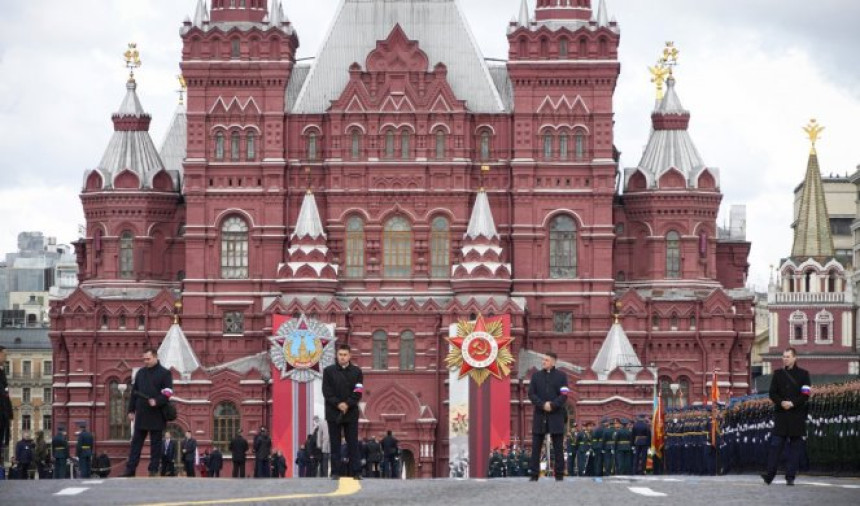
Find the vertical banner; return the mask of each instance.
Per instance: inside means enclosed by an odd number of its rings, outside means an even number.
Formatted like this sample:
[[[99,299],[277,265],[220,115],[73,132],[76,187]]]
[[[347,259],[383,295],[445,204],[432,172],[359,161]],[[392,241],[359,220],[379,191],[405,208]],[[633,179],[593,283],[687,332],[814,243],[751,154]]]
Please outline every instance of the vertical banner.
[[[272,365],[272,423],[271,432],[273,448],[282,451],[288,464],[294,463],[297,451],[308,435],[312,433],[314,415],[324,420],[325,416],[322,392],[322,369],[334,362],[334,324],[324,324],[301,315],[298,319],[282,315],[273,315],[273,326],[274,334],[270,339],[270,357]],[[288,476],[297,477],[296,465],[288,465]]]
[[[474,322],[463,321],[451,326],[449,342],[451,346],[446,362],[450,369],[449,384],[449,424],[450,436],[449,455],[452,477],[455,472],[455,466],[463,467],[460,455],[465,455],[469,478],[487,478],[489,455],[492,449],[506,446],[510,443],[511,407],[510,366],[514,360],[509,347],[512,341],[510,334],[510,316],[506,315],[485,319],[480,314]],[[467,451],[463,446],[468,440]]]

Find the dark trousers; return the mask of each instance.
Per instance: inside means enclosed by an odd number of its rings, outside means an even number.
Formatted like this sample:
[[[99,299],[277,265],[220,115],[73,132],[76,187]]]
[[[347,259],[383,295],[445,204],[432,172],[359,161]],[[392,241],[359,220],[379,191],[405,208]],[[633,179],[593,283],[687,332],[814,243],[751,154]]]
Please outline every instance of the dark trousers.
[[[779,436],[775,434],[771,436],[768,459],[767,472],[768,476],[775,476],[777,472],[780,456],[782,455],[784,447],[787,446],[787,462],[785,475],[787,480],[793,480],[796,476],[799,463],[802,441],[802,437],[797,437]]]
[[[330,453],[323,453],[322,458],[320,462],[320,477],[327,478],[329,474],[329,464],[331,456]]]
[[[245,460],[239,461],[234,460],[233,463],[232,478],[245,478]]]
[[[55,479],[68,479],[68,462],[67,458],[55,458],[53,477]]]
[[[551,439],[554,457],[554,468],[555,476],[564,476],[565,470],[563,444],[564,434],[551,434]],[[539,476],[540,472],[540,460],[545,438],[545,434],[538,434],[534,433],[533,437],[531,458],[530,465],[532,476]]]
[[[255,461],[255,478],[268,478],[271,476],[271,472],[270,459],[266,458],[257,458]]]
[[[17,466],[19,475],[17,479],[26,480],[31,479],[29,470],[33,467],[31,463],[18,463]]]
[[[382,467],[382,477],[385,478],[399,479],[400,475],[398,467],[397,456],[396,454],[390,454],[392,455],[385,456]]]
[[[91,476],[91,467],[92,455],[86,456],[79,456],[79,468],[80,474],[79,478],[84,479],[89,479]]]
[[[634,447],[634,474],[641,475],[645,474],[645,470],[647,458],[648,447],[643,445],[639,445]]]
[[[358,442],[358,422],[342,424],[335,422],[328,422],[331,445],[332,469],[332,475],[340,475],[347,472],[350,476],[361,476],[361,459]],[[341,437],[345,438],[349,457],[349,469],[342,469],[339,460],[341,457]]]
[[[187,458],[183,459],[183,463],[185,471],[186,476],[190,478],[191,477],[195,477],[195,465],[193,455],[192,458]]]
[[[151,454],[148,469],[150,473],[157,473],[163,452],[163,431],[159,430],[153,430],[149,431],[141,429],[135,429],[131,444],[131,448],[128,460],[126,466],[126,472],[130,474],[134,474],[140,459],[142,448],[148,434],[150,438],[150,448]]]
[[[163,458],[161,462],[161,466],[160,475],[163,476],[175,476],[176,474],[175,463],[172,459],[168,458]]]

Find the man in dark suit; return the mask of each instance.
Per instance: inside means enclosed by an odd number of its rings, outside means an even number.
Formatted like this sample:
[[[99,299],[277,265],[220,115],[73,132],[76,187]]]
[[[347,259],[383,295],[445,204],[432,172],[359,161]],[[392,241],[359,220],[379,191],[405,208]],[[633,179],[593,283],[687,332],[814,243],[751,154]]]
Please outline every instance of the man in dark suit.
[[[76,455],[78,459],[81,479],[89,479],[91,476],[91,465],[94,452],[94,437],[92,433],[88,431],[86,422],[79,422],[80,432],[78,433],[76,445]]]
[[[185,439],[182,443],[181,448],[181,456],[187,478],[195,477],[195,466],[197,459],[197,442],[190,431],[187,431]]]
[[[245,467],[249,445],[247,441],[242,435],[242,431],[240,429],[230,443],[228,448],[231,454],[231,459],[233,464],[232,477],[235,478],[245,478],[246,472]]]
[[[807,402],[811,394],[811,380],[808,372],[796,365],[797,356],[795,348],[787,348],[783,354],[784,368],[776,371],[773,375],[769,392],[769,396],[774,405],[774,427],[771,434],[767,471],[762,477],[766,484],[770,485],[776,474],[778,464],[783,450],[787,445],[786,483],[793,487],[798,467],[803,440],[806,435],[806,423],[808,412]]]
[[[259,431],[254,440],[255,466],[254,478],[269,478],[271,473],[271,464],[272,442],[271,438],[268,434],[266,427],[262,426]]]
[[[8,381],[5,369],[6,353],[5,348],[0,345],[0,465],[6,461],[7,454],[6,452],[11,441],[11,424],[13,417],[13,412],[8,385]]]
[[[341,454],[341,437],[345,438],[349,457],[350,471],[354,479],[361,480],[361,460],[358,441],[358,428],[359,410],[358,405],[363,393],[363,374],[360,368],[351,363],[351,351],[349,345],[342,344],[338,346],[336,363],[324,368],[322,389],[326,408],[326,420],[328,424],[331,447],[332,463],[332,479],[339,479],[340,466],[336,460]]]
[[[170,431],[164,433],[163,453],[162,454],[160,476],[176,476],[175,462],[177,451],[176,442],[172,438]]]
[[[555,460],[554,471],[556,481],[562,481],[564,476],[564,464],[563,443],[565,427],[567,396],[570,391],[567,385],[567,378],[565,374],[555,368],[557,356],[554,352],[547,352],[543,358],[542,369],[533,373],[529,390],[529,398],[534,407],[532,456],[530,468],[532,474],[529,481],[538,481],[540,473],[540,462],[541,448],[548,433],[551,437]]]
[[[209,456],[208,467],[208,476],[211,477],[216,478],[220,477],[220,472],[223,467],[223,456],[219,448],[220,447],[215,446]]]
[[[383,478],[398,478],[397,461],[397,457],[399,453],[399,442],[393,435],[392,431],[388,430],[384,438],[382,439],[381,446],[383,458],[382,471]]]
[[[144,350],[143,357],[144,367],[138,370],[134,378],[128,409],[128,419],[133,422],[134,429],[129,457],[122,477],[134,477],[145,439],[149,434],[150,440],[151,459],[148,468],[149,476],[157,476],[163,448],[162,443],[163,432],[166,426],[166,421],[162,413],[162,408],[169,400],[173,386],[171,373],[159,363],[156,349],[151,348]]]

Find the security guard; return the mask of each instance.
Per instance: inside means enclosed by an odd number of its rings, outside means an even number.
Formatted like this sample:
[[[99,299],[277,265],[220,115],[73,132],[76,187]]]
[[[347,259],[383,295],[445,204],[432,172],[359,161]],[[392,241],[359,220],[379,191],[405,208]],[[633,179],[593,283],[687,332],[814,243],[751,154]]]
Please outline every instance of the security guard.
[[[565,429],[565,424],[567,397],[570,391],[567,384],[567,376],[555,367],[557,356],[554,352],[547,352],[544,356],[541,370],[535,371],[532,375],[529,390],[529,399],[534,407],[534,414],[532,431],[533,437],[530,481],[538,481],[540,473],[539,461],[544,439],[547,434],[551,436],[554,460],[554,474],[556,481],[562,481],[564,477],[564,462],[563,441]]]
[[[91,476],[91,465],[94,452],[94,435],[88,431],[86,422],[79,422],[80,431],[77,438],[76,453],[79,462],[80,472],[80,478],[88,480]]]

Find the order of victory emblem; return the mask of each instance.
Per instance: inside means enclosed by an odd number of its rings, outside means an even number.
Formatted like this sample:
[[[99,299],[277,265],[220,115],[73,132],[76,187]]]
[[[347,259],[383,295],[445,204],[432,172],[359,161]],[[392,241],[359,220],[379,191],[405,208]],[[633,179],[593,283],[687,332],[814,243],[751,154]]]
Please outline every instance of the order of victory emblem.
[[[305,383],[321,377],[323,368],[333,363],[335,354],[334,349],[335,338],[332,334],[330,327],[314,319],[308,319],[304,314],[297,318],[292,318],[283,323],[276,331],[274,336],[269,338],[271,344],[270,355],[272,362],[281,373],[281,378]]]
[[[446,339],[452,346],[446,361],[449,368],[453,369],[459,368],[459,378],[469,374],[480,386],[491,374],[500,380],[510,374],[510,365],[515,361],[509,347],[514,338],[504,335],[504,326],[501,320],[486,321],[480,314],[475,322],[461,321],[457,324],[457,336]]]

